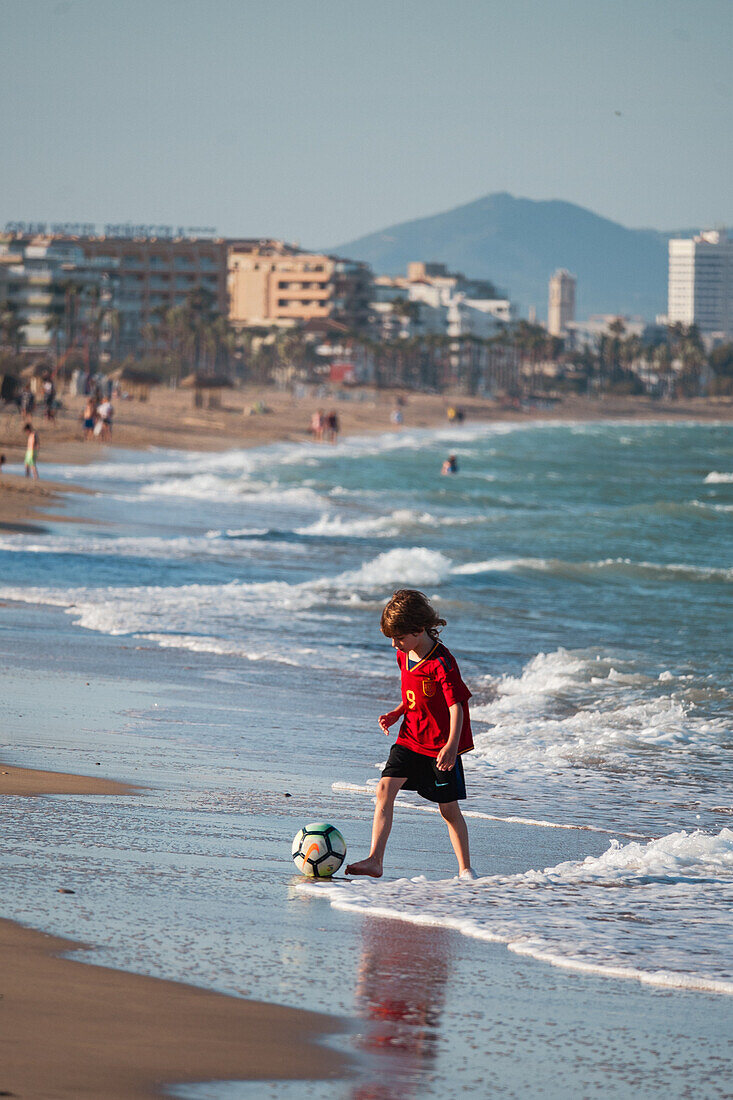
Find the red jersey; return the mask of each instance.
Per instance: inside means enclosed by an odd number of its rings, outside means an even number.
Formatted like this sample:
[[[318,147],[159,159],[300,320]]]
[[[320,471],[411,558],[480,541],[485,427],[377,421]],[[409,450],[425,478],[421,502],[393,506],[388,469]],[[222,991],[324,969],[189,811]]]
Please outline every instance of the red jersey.
[[[462,679],[455,658],[441,642],[436,641],[429,653],[408,670],[407,655],[398,650],[396,655],[401,674],[401,685],[404,716],[396,742],[424,755],[435,758],[448,739],[450,728],[449,706],[462,703],[463,722],[458,749],[459,754],[472,750],[473,743],[468,704],[471,693]]]

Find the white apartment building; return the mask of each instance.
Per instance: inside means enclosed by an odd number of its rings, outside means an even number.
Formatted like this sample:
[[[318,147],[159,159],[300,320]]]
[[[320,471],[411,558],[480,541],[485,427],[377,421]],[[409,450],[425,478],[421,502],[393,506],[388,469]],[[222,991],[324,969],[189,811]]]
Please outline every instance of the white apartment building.
[[[418,334],[438,333],[454,338],[471,335],[481,338],[491,337],[515,319],[516,315],[512,302],[507,298],[492,296],[490,285],[479,280],[470,280],[461,275],[449,273],[443,264],[409,263],[407,276],[394,277],[380,276],[375,279],[371,307],[381,333],[404,338]],[[404,303],[413,305],[413,310],[405,310]]]
[[[558,269],[552,276],[549,282],[548,330],[551,335],[561,337],[565,335],[569,324],[575,321],[576,277],[564,269]]]
[[[566,327],[566,346],[573,350],[578,350],[587,345],[598,350],[602,337],[609,335],[611,331],[611,324],[620,320],[623,324],[623,335],[641,337],[647,327],[645,320],[639,317],[620,316],[616,314],[599,314],[582,321],[569,322]]]
[[[733,241],[725,231],[706,231],[691,239],[671,239],[669,246],[668,323],[696,324],[702,335],[714,339],[726,340],[733,338]]]

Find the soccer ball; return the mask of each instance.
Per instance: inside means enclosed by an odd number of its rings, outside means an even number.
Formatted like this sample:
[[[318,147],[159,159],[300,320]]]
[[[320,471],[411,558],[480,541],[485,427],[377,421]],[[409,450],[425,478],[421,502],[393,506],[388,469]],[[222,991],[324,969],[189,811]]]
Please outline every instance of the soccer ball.
[[[305,877],[330,878],[340,867],[346,855],[346,845],[342,835],[333,825],[326,823],[312,823],[301,828],[294,838],[292,846],[292,857],[297,868]]]

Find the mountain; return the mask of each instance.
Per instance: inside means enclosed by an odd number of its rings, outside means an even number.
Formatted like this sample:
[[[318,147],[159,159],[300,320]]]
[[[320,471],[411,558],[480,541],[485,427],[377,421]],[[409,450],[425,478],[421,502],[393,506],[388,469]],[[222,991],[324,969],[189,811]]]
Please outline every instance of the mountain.
[[[578,276],[576,314],[581,320],[595,313],[638,315],[650,320],[667,309],[667,241],[674,233],[630,229],[572,203],[561,201],[534,201],[499,192],[443,213],[406,222],[343,244],[330,251],[369,263],[377,274],[404,274],[410,260],[437,261],[469,277],[489,279],[508,294],[524,314],[534,304],[539,318],[547,317],[548,279],[561,266]]]

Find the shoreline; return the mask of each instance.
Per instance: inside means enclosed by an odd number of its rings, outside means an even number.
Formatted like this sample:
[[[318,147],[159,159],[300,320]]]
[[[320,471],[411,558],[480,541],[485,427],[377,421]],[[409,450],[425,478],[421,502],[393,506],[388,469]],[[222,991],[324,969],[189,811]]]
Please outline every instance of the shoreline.
[[[212,1081],[274,1079],[318,1080],[343,1076],[347,1059],[318,1041],[348,1029],[347,1019],[257,1000],[239,998],[178,981],[168,981],[63,956],[92,948],[88,945],[33,929],[7,918],[0,918],[0,969],[3,975],[2,993],[4,1054],[0,1082],[3,1094],[32,1098],[92,1092],[98,1100],[136,1100],[168,1096],[171,1086]],[[140,793],[142,788],[103,778],[25,768],[0,762],[0,796],[30,797],[49,795],[127,795]],[[73,890],[58,888],[58,893],[75,894]]]
[[[98,1100],[143,1100],[170,1095],[169,1086],[227,1080],[269,1080],[276,1079],[317,1080],[342,1076],[346,1063],[342,1056],[316,1041],[322,1036],[343,1031],[347,1025],[337,1018],[265,1002],[241,999],[194,986],[113,969],[61,955],[88,949],[84,944],[60,938],[0,918],[0,966],[3,976],[3,1062],[0,1078],[3,1094],[39,1100],[52,1096],[92,1095]]]
[[[0,796],[36,797],[46,795],[129,795],[139,793],[142,788],[106,778],[27,768],[8,764],[0,759]]]
[[[34,418],[40,434],[39,481],[28,480],[20,473],[0,473],[0,530],[9,533],[42,533],[44,522],[76,522],[74,515],[49,511],[65,502],[66,494],[90,491],[72,483],[45,481],[43,471],[45,463],[80,465],[104,460],[110,447],[136,450],[167,448],[196,453],[254,447],[280,442],[309,442],[310,416],[319,409],[336,409],[343,437],[372,432],[399,432],[390,415],[400,399],[405,428],[447,428],[446,409],[452,404],[464,411],[467,423],[596,422],[606,420],[733,422],[733,400],[698,398],[663,403],[649,398],[609,397],[594,399],[574,396],[521,409],[509,408],[484,398],[368,390],[343,391],[335,397],[306,396],[296,399],[291,394],[263,387],[222,390],[220,407],[195,408],[191,391],[155,387],[148,401],[116,400],[113,436],[109,443],[81,440],[79,417],[82,398],[63,397],[64,405],[53,423]],[[0,416],[0,453],[4,453],[8,464],[22,463],[25,442],[22,429],[23,418],[7,409]]]

